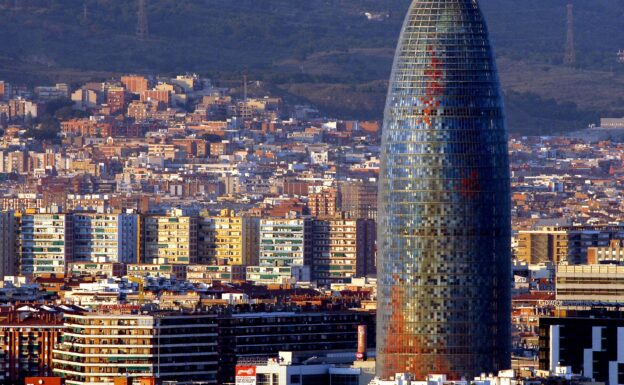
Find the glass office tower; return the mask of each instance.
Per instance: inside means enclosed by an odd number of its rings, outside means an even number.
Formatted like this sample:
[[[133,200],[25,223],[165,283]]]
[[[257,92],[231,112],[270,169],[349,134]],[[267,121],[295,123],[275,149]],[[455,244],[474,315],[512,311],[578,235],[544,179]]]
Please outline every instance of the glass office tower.
[[[395,57],[387,101],[383,131],[379,200],[379,242],[377,334],[377,377],[390,380],[397,373],[410,373],[420,381],[428,374],[447,374],[451,380],[509,368],[510,364],[510,187],[507,139],[498,76],[485,22],[476,0],[414,0],[405,19]]]

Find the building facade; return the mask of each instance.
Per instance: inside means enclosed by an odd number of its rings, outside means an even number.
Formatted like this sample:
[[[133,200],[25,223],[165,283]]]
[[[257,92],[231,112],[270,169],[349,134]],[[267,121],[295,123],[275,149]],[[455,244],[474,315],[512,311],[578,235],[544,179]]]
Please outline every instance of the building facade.
[[[624,226],[545,226],[534,230],[520,231],[518,237],[518,247],[516,254],[520,260],[533,264],[547,262],[559,263],[564,261],[570,264],[583,264],[588,262],[588,248],[605,248],[610,246],[612,240],[624,240]]]
[[[313,221],[309,218],[286,217],[288,218],[264,218],[260,220],[260,233],[259,260],[261,266],[277,266],[281,267],[311,265],[311,259],[312,255],[311,251],[312,241]]]
[[[74,261],[87,262],[104,262],[137,263],[139,250],[137,244],[138,216],[134,214],[90,213],[75,213],[73,217],[74,231]]]
[[[201,216],[199,219],[199,228],[198,239],[199,237],[200,262],[208,264],[231,265],[253,265],[258,264],[258,256],[259,218],[240,215],[236,215],[233,210],[223,209],[218,216]]]
[[[453,380],[508,368],[510,364],[510,274],[511,205],[509,163],[502,100],[496,68],[485,22],[477,2],[473,0],[413,0],[405,20],[395,57],[386,106],[382,139],[378,215],[378,248],[377,375],[382,379],[392,379],[396,373],[410,373],[418,380],[424,380],[429,373],[443,373]]]
[[[611,303],[624,304],[624,266],[612,265],[558,265],[556,275],[556,298],[558,301],[594,303]]]
[[[52,376],[52,351],[55,345],[60,342],[61,331],[63,326],[57,314],[41,311],[33,315],[24,316],[25,311],[20,314],[16,311],[12,311],[0,323],[0,384],[23,383],[23,378],[31,376]]]
[[[15,218],[15,213],[12,211],[4,211],[0,213],[0,279],[6,276],[12,276],[16,275],[18,271],[17,250],[16,236],[17,230]]]
[[[624,320],[620,319],[607,318],[541,317],[539,327],[539,368],[543,370],[554,371],[557,366],[570,366],[574,373],[583,373],[584,376],[609,385],[615,385],[624,384],[624,331]]]
[[[63,377],[67,385],[85,385],[95,383],[106,385],[114,385],[115,381],[124,378],[157,377],[164,381],[185,381],[196,380],[206,384],[216,384],[218,358],[217,353],[217,324],[215,315],[167,314],[143,315],[121,314],[100,314],[93,313],[84,315],[66,315],[62,341],[54,351],[53,365],[55,375]]]
[[[197,217],[193,215],[186,215],[181,209],[174,209],[167,215],[147,215],[142,218],[142,241],[143,252],[142,261],[149,264],[193,264],[197,262]]]
[[[71,260],[73,249],[73,227],[71,214],[55,213],[27,213],[19,216],[18,257],[19,255],[20,274],[34,276],[52,274],[65,274],[67,265]]]
[[[244,313],[220,316],[218,320],[219,326],[220,383],[234,383],[234,368],[239,362],[248,358],[259,357],[268,357],[277,355],[279,351],[332,353],[345,352],[354,354],[357,350],[358,338],[358,326],[365,325],[371,331],[368,335],[367,346],[372,348],[374,344],[374,313],[362,311],[319,311],[317,312],[306,312]]]
[[[314,221],[312,253],[313,257],[312,268],[312,277],[319,285],[328,285],[332,283],[348,283],[354,277],[360,277],[370,273],[374,273],[375,239],[375,221],[367,219],[355,219],[333,218],[331,219],[319,219]]]

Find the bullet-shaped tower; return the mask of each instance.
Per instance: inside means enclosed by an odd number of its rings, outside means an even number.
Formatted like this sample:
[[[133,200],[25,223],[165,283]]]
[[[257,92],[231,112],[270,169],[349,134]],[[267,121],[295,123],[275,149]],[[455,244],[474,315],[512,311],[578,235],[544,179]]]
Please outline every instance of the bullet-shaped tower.
[[[379,201],[378,246],[377,377],[390,380],[397,373],[410,373],[415,379],[423,380],[427,374],[445,374],[452,380],[510,368],[510,287],[511,271],[510,175],[503,104],[495,62],[486,25],[477,0],[413,0],[404,23],[395,56],[387,100],[383,130]]]

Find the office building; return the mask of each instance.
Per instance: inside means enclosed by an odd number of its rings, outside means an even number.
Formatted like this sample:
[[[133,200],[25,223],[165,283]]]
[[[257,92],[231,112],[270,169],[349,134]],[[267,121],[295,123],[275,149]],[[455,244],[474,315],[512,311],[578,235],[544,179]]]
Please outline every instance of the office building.
[[[371,349],[374,345],[374,313],[362,311],[335,311],[289,312],[258,312],[242,313],[219,316],[218,320],[219,328],[220,383],[234,383],[235,365],[252,358],[276,356],[279,351],[337,353],[349,353],[355,356],[358,344],[358,326],[365,325],[369,331],[366,343]]]
[[[576,302],[613,303],[624,304],[624,266],[612,265],[558,265],[556,275],[556,297],[557,301]]]
[[[584,376],[609,385],[615,385],[624,384],[623,372],[624,374],[624,320],[612,318],[588,317],[579,318],[573,317],[541,317],[539,321],[539,366],[541,370],[553,371],[559,366],[565,366],[570,367],[574,373],[583,373]]]
[[[489,41],[488,30],[476,0],[413,0],[409,9],[397,47],[386,106],[382,139],[378,215],[378,239],[377,376],[383,380],[392,379],[398,373],[408,373],[421,382],[431,373],[445,373],[449,379],[471,378],[483,372],[493,373],[510,367],[511,316],[510,279],[511,200],[509,163],[502,100],[494,57]]]

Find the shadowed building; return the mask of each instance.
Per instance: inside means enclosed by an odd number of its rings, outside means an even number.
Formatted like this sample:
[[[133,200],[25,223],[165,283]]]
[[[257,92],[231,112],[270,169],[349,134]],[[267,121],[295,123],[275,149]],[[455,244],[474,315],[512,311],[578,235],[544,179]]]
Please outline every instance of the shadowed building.
[[[510,186],[507,141],[499,82],[485,22],[476,0],[414,0],[405,19],[393,66],[383,128],[379,199],[378,246],[377,377],[390,380],[398,373],[410,373],[419,381],[432,373],[446,374],[449,379],[468,378],[510,367]]]

